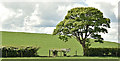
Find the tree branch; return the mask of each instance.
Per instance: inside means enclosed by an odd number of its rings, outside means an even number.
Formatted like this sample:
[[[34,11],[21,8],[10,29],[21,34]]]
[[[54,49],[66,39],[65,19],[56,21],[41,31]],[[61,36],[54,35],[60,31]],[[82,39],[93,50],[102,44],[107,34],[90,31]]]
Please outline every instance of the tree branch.
[[[81,28],[80,30],[81,37],[83,40],[83,33],[81,32]]]
[[[77,36],[77,35],[74,31],[76,39],[81,43],[79,44],[83,44],[81,38],[80,40],[80,36]]]

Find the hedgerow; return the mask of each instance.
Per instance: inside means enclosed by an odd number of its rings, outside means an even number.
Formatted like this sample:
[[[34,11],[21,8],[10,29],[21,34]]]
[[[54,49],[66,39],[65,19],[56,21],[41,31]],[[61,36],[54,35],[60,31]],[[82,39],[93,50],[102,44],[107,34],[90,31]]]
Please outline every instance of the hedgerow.
[[[22,47],[24,46],[20,47],[13,47],[9,46],[11,47],[5,47],[5,46],[1,48],[2,52],[2,57],[31,57],[38,56],[37,53],[37,52],[39,48],[40,47]]]
[[[88,50],[87,48],[86,56],[120,56],[120,48],[89,48]]]

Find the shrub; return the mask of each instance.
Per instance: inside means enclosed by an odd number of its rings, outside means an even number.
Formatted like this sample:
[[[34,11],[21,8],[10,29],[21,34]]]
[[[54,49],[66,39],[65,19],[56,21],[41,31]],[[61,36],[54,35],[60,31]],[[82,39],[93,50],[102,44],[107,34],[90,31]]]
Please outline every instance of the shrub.
[[[37,52],[39,48],[40,47],[4,47],[0,48],[2,49],[2,57],[32,57],[37,56]]]
[[[120,48],[89,48],[88,50],[87,48],[86,56],[120,56],[120,55],[119,51],[120,53]]]

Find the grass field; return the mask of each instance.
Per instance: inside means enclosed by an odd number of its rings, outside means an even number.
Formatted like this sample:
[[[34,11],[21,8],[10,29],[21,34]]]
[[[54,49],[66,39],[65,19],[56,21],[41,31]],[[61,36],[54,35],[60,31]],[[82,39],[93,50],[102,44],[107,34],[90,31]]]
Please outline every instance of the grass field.
[[[64,42],[58,39],[58,36],[54,36],[49,34],[43,34],[31,33],[17,32],[7,32],[3,31],[2,34],[2,45],[5,46],[39,46],[40,48],[38,52],[39,55],[42,56],[48,56],[48,51],[49,49],[58,48],[69,48],[72,50],[67,54],[71,56],[75,55],[75,52],[77,49],[78,55],[82,56],[82,48],[80,44],[79,45],[79,41],[78,43],[74,38],[70,39],[69,40],[68,42]],[[118,48],[118,43],[110,42],[106,42],[106,40],[103,44],[99,43],[92,43],[92,46],[90,47],[98,48],[96,47],[109,48]]]
[[[15,58],[3,58],[2,61],[118,61],[120,60],[116,57],[60,57],[62,58],[58,57],[46,58],[47,57],[43,58],[39,57],[32,58],[34,57],[25,57],[21,58],[17,57]]]
[[[17,57],[13,58],[9,57],[11,58],[1,58],[4,59],[118,59],[118,57]]]

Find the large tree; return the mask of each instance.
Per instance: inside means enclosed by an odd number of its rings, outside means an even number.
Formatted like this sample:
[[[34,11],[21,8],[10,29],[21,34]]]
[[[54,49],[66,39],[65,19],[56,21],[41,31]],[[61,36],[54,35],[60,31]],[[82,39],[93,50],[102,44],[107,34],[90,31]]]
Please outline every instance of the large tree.
[[[59,38],[64,41],[66,41],[64,42],[68,41],[68,38],[75,37],[78,42],[82,45],[84,54],[82,55],[85,55],[86,49],[92,44],[88,43],[91,41],[88,39],[92,38],[96,40],[94,41],[97,42],[103,43],[103,39],[100,34],[101,33],[108,33],[107,29],[105,28],[110,28],[110,20],[109,18],[105,18],[103,15],[103,13],[99,10],[95,8],[91,7],[78,7],[74,8],[71,8],[73,9],[69,10],[63,21],[62,21],[56,25],[56,29],[54,29],[53,35],[59,35]]]

